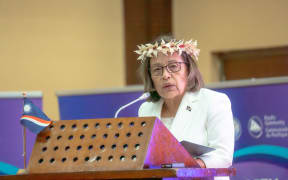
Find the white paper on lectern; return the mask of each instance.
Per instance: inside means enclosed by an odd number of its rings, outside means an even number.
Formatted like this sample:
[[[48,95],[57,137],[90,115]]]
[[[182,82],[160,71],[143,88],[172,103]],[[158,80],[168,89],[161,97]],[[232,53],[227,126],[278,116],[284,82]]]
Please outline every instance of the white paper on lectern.
[[[183,147],[188,151],[186,152],[189,152],[192,157],[196,157],[201,155],[212,151],[216,149],[205,146],[197,144],[187,141],[182,141],[180,142]]]

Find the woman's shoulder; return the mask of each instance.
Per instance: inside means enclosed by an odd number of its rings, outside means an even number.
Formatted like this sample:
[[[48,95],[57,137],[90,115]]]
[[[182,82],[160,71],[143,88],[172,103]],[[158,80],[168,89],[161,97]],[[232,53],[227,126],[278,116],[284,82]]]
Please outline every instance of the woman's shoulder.
[[[157,110],[161,104],[161,100],[160,100],[156,102],[149,102],[147,101],[141,104],[138,111],[138,115],[139,117],[144,116],[151,116],[149,115],[153,114],[153,112]]]
[[[228,97],[225,93],[214,91],[216,90],[213,90],[205,88],[201,88],[199,93],[199,97],[206,100],[212,102],[223,101],[227,101],[231,102],[230,101]]]
[[[139,109],[143,109],[141,110],[145,109],[149,109],[154,107],[152,106],[155,106],[155,103],[154,102],[150,102],[146,101],[141,104]]]

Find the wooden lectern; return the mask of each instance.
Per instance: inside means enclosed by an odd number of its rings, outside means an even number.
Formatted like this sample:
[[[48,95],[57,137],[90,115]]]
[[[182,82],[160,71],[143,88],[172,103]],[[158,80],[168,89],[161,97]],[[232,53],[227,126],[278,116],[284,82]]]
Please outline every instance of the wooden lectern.
[[[157,117],[147,117],[139,118],[132,118],[69,120],[57,121],[38,134],[32,153],[28,167],[27,174],[11,176],[0,176],[0,179],[68,179],[140,179],[146,178],[150,179],[173,178],[213,178],[215,176],[226,176],[235,175],[235,169],[201,169],[193,158],[161,122]],[[176,169],[170,168],[160,168],[164,164],[171,164],[173,163],[180,163],[185,164],[185,168],[180,168]]]

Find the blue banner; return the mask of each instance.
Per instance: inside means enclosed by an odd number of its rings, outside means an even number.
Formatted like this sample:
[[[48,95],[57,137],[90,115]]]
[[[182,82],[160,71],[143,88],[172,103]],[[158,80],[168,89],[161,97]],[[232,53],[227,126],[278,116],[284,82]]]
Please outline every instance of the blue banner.
[[[214,90],[227,94],[231,101],[234,118],[235,132],[235,149],[233,166],[237,171],[237,175],[230,179],[241,180],[286,180],[288,176],[288,114],[287,110],[288,104],[288,83],[279,83],[277,84],[258,85],[227,88],[213,88]],[[140,90],[135,92],[107,93],[71,96],[58,96],[61,119],[75,119],[98,118],[112,118],[119,107],[128,103],[139,97],[143,92]],[[138,108],[143,101],[135,104],[123,110],[119,115],[121,117],[130,117],[137,116]]]
[[[23,98],[15,97],[0,97],[0,120],[2,124],[0,127],[0,174],[12,174],[16,172],[18,168],[24,168],[23,145],[23,126],[21,126],[20,121],[23,111]],[[28,165],[29,158],[32,151],[35,140],[36,135],[30,132],[31,131],[26,131],[26,145],[27,157],[26,162]],[[36,97],[30,98],[33,102],[36,105],[40,108],[42,108],[42,97]]]
[[[237,170],[237,176],[232,179],[247,179],[252,180],[256,179],[283,180],[288,177],[288,115],[287,111],[288,103],[288,83],[282,84],[263,85],[247,87],[230,88],[216,89],[216,90],[227,94],[231,100],[235,127],[235,141],[234,166]]]

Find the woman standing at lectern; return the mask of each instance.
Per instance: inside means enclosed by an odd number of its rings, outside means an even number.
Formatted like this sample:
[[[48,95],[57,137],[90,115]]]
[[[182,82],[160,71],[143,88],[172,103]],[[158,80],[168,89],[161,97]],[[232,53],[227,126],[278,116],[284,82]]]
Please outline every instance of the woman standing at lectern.
[[[140,106],[138,114],[140,117],[147,116],[157,116],[177,139],[179,142],[184,140],[198,144],[215,148],[214,151],[204,154],[196,158],[197,163],[203,168],[226,168],[232,165],[234,146],[234,128],[230,100],[225,94],[203,88],[203,80],[196,64],[200,51],[197,47],[197,41],[192,40],[188,41],[176,40],[169,36],[161,36],[152,43],[138,46],[139,50],[135,51],[139,56],[137,60],[141,60],[140,72],[144,83],[144,91],[150,93],[150,97]]]

